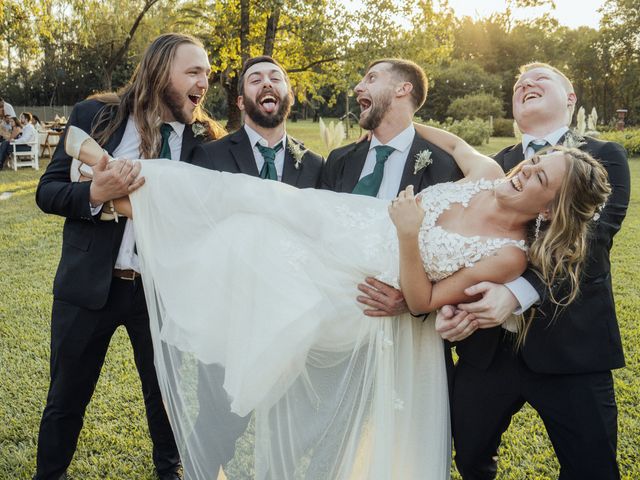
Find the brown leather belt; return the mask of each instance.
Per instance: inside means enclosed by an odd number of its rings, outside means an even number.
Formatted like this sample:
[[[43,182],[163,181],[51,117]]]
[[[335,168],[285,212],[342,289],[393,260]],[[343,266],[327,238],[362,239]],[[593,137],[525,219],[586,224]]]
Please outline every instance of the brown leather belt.
[[[125,280],[133,281],[141,277],[140,273],[139,273],[132,269],[113,269],[113,277]]]

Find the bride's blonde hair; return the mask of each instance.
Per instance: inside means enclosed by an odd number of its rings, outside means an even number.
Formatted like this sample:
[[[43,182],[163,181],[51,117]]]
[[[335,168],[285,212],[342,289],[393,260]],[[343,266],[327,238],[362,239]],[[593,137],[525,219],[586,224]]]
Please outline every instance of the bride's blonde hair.
[[[579,286],[589,243],[589,231],[598,217],[611,191],[606,170],[601,164],[587,153],[575,148],[554,146],[540,153],[562,152],[567,166],[566,173],[558,192],[551,205],[551,216],[549,221],[541,223],[537,238],[535,234],[535,221],[531,222],[529,232],[529,260],[538,275],[546,284],[550,300],[556,305],[556,309],[565,307],[577,298],[580,290]],[[526,334],[527,326],[521,330],[523,339]]]
[[[171,70],[177,50],[182,44],[192,44],[203,48],[202,43],[194,37],[179,33],[168,33],[159,36],[147,47],[129,82],[116,93],[101,93],[90,97],[106,104],[97,116],[92,128],[92,135],[100,145],[104,146],[120,126],[132,115],[141,138],[140,153],[143,158],[154,158],[159,154],[161,142],[160,127],[162,122],[160,119],[163,107],[162,93],[171,85]],[[193,120],[203,125],[210,140],[223,136],[226,132],[220,125],[208,116],[201,106],[203,98],[194,110]]]

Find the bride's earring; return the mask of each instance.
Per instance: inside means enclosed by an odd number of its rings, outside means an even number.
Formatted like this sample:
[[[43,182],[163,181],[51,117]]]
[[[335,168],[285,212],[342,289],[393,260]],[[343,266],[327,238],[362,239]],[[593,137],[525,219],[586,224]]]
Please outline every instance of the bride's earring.
[[[539,232],[540,230],[541,224],[544,219],[543,215],[540,213],[539,213],[536,219],[535,226],[535,231],[534,236],[536,241],[537,240],[539,236]]]

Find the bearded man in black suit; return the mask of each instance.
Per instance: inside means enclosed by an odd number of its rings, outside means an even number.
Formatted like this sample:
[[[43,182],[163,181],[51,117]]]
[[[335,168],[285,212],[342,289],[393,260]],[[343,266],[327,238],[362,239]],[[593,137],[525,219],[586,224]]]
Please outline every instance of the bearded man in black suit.
[[[417,110],[421,108],[427,98],[428,80],[422,68],[413,62],[405,59],[392,58],[376,60],[370,64],[363,78],[354,89],[361,111],[359,123],[362,128],[372,132],[370,140],[344,146],[331,151],[323,172],[323,188],[335,191],[369,195],[384,199],[391,200],[411,184],[416,193],[431,185],[461,179],[463,175],[452,157],[437,146],[416,134],[412,121]],[[374,317],[398,315],[408,311],[401,291],[373,278],[368,278],[357,287],[363,294],[357,298],[365,307],[365,313]]]
[[[571,81],[557,69],[547,64],[533,63],[522,67],[513,92],[513,115],[523,136],[522,142],[502,150],[494,157],[506,172],[524,159],[536,160],[536,151],[549,145],[563,144],[584,150],[601,162],[607,170],[612,192],[599,217],[595,218],[588,248],[587,261],[580,283],[580,296],[565,308],[554,302],[563,297],[563,285],[546,286],[534,271],[529,270],[519,279],[504,286],[484,282],[468,289],[467,295],[482,295],[482,300],[469,304],[443,308],[437,319],[437,327],[443,338],[457,342],[456,349],[460,359],[455,369],[452,415],[457,467],[465,480],[495,478],[497,469],[497,452],[502,434],[508,427],[512,417],[527,402],[541,415],[559,461],[561,479],[600,480],[621,478],[616,459],[617,427],[617,411],[611,370],[625,366],[613,295],[609,255],[614,236],[619,230],[626,213],[630,192],[630,179],[626,153],[619,144],[580,136],[569,130],[576,98]],[[529,322],[523,342],[519,347],[517,326],[508,320],[512,312],[523,313]]]
[[[248,59],[245,63],[239,79],[239,95],[237,102],[240,110],[244,112],[244,125],[237,131],[226,136],[219,140],[199,146],[194,153],[193,164],[207,168],[232,173],[240,173],[280,181],[299,188],[314,188],[318,186],[324,158],[310,150],[304,148],[303,144],[286,133],[286,121],[294,99],[288,74],[282,65],[270,56],[259,56]]]
[[[35,201],[44,212],[66,217],[63,233],[62,256],[54,282],[54,296],[51,327],[51,382],[38,437],[37,470],[34,478],[38,480],[65,478],[77,444],[85,410],[94,391],[110,340],[117,327],[122,325],[127,329],[141,381],[150,434],[153,442],[153,460],[160,480],[179,479],[180,458],[162,400],[155,369],[149,321],[137,255],[132,221],[122,218],[117,222],[103,220],[114,216],[106,210],[110,201],[129,194],[145,181],[138,177],[140,167],[124,159],[95,166],[92,181],[73,182],[72,158],[64,152],[64,136],[38,186]],[[147,49],[129,83],[116,94],[103,94],[77,104],[71,113],[69,124],[89,132],[111,156],[123,158],[165,158],[188,162],[196,145],[207,139],[219,137],[224,131],[202,111],[200,106],[207,90],[210,66],[201,42],[188,35],[166,34],[155,39]]]

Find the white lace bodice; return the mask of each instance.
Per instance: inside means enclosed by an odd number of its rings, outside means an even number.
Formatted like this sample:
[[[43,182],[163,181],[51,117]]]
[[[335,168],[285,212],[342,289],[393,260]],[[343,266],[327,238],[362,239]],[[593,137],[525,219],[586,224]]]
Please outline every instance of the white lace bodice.
[[[497,238],[477,236],[468,237],[449,231],[435,224],[437,220],[444,210],[448,209],[451,204],[459,203],[466,207],[471,198],[480,191],[493,188],[494,182],[486,180],[481,180],[476,182],[458,183],[442,183],[429,187],[422,192],[422,205],[426,213],[419,234],[419,246],[425,270],[432,281],[437,281],[443,279],[464,267],[471,267],[483,258],[495,254],[502,246],[511,245],[526,251],[526,245],[523,239],[519,241],[507,238]]]

